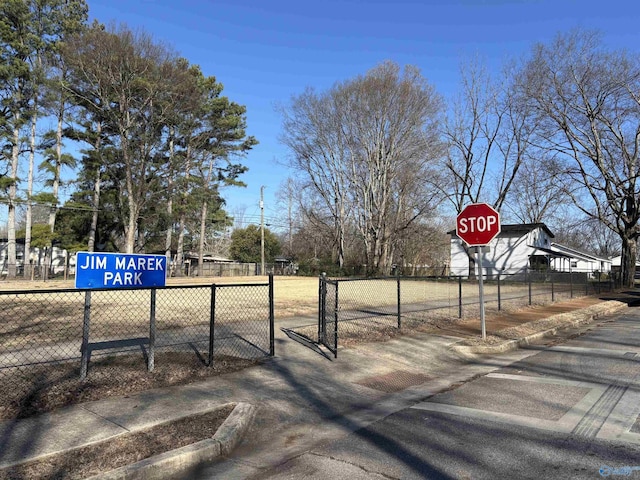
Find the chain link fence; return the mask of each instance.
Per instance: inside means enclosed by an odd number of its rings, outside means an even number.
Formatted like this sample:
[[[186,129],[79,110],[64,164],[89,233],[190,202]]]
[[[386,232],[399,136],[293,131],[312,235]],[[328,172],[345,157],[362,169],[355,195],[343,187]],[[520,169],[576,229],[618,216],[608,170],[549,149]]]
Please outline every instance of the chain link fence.
[[[466,277],[397,277],[358,279],[330,279],[320,276],[320,305],[318,329],[318,342],[324,344],[337,354],[338,337],[343,341],[366,341],[380,338],[402,328],[410,329],[428,325],[442,327],[451,322],[479,316],[478,279]],[[533,272],[524,272],[517,274],[489,273],[483,277],[485,310],[492,315],[502,311],[516,310],[527,306],[544,304],[580,296],[610,292],[616,287],[612,279],[599,277],[591,278],[585,273]],[[335,330],[330,333],[335,339],[335,349],[326,344],[328,327]],[[336,303],[330,310],[321,306]],[[332,293],[323,301],[323,293]],[[299,334],[309,337],[308,330]]]
[[[33,397],[42,402],[45,396],[77,396],[97,383],[111,383],[126,382],[135,377],[137,382],[150,382],[159,366],[169,381],[181,370],[187,369],[189,374],[203,376],[197,371],[217,366],[218,362],[252,362],[274,354],[273,276],[267,283],[198,286],[182,286],[145,289],[123,289],[0,291],[0,419],[3,411],[11,411],[12,416],[21,415],[16,409],[33,407]]]

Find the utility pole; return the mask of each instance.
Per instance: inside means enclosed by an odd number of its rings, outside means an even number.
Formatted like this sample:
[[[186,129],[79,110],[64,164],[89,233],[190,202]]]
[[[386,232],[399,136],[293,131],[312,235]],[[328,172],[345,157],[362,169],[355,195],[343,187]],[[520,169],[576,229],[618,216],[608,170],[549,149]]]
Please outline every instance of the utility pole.
[[[261,221],[261,275],[265,275],[265,263],[264,240],[264,200],[263,198],[264,186],[261,186],[260,193],[260,199]]]

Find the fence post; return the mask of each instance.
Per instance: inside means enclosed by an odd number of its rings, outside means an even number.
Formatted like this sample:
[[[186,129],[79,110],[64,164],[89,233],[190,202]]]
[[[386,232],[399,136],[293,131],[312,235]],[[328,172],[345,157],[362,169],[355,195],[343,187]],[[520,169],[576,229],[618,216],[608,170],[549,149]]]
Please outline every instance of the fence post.
[[[86,378],[87,374],[89,358],[89,345],[90,323],[91,295],[91,291],[85,291],[85,296],[83,322],[83,332],[81,350],[81,366],[80,379],[83,380]]]
[[[150,306],[150,321],[149,340],[148,363],[148,371],[151,372],[154,370],[154,357],[155,349],[156,327],[156,289],[152,287],[151,291]]]
[[[208,366],[211,367],[213,366],[214,352],[214,343],[215,321],[215,315],[216,293],[216,285],[214,282],[211,286],[210,309],[209,336]]]
[[[323,271],[319,278],[319,308],[318,331],[318,341],[321,342],[324,340],[323,334],[326,329],[325,323],[326,317],[325,318],[326,310],[326,273]]]
[[[400,276],[398,272],[397,277],[397,323],[398,329],[401,329],[401,293]]]
[[[274,274],[270,272],[268,277],[269,283],[269,320],[270,342],[270,356],[275,356],[275,350],[274,337],[275,335],[274,330]]]
[[[553,277],[553,275],[551,278],[551,292],[552,302],[555,302],[554,282]]]
[[[498,311],[501,311],[501,289],[500,272],[498,272],[497,277],[497,283],[498,303]]]
[[[532,277],[531,273],[527,268],[528,284],[528,290],[529,302],[529,306],[533,305],[532,304]]]
[[[459,314],[459,318],[462,318],[462,276],[458,276],[458,300]]]
[[[319,275],[318,298],[318,338],[317,336],[319,343],[321,340],[321,333],[322,311],[322,274]]]
[[[573,275],[572,271],[568,272],[570,273],[569,277],[570,281],[570,298],[573,298]]]
[[[336,281],[335,286],[335,294],[334,317],[334,358],[337,358],[338,344],[338,330],[339,308],[339,293],[338,289],[339,285],[339,281]],[[325,288],[326,290],[326,283]]]

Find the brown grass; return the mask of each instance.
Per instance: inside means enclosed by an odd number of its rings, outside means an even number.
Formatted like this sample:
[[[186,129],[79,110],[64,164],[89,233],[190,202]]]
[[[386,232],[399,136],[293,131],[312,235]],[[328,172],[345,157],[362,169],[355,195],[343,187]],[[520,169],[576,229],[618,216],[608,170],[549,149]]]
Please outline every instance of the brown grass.
[[[216,356],[212,367],[205,366],[194,353],[165,352],[156,356],[154,372],[148,372],[142,358],[138,355],[129,355],[109,356],[92,360],[88,377],[80,383],[78,362],[33,367],[24,375],[17,374],[6,381],[0,404],[0,419],[24,418],[65,406],[104,398],[131,394],[155,388],[192,383],[215,376],[240,370],[260,363],[255,360],[240,359],[232,357]]]

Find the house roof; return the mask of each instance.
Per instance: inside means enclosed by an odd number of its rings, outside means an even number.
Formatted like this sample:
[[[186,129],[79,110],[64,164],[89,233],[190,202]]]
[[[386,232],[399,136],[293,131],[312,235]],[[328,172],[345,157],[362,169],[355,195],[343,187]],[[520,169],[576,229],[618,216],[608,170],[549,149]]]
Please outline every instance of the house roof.
[[[580,258],[589,261],[611,262],[611,260],[604,257],[602,257],[578,250],[574,248],[563,245],[556,243],[552,243],[550,247],[554,250],[561,251],[575,258]]]
[[[501,233],[497,236],[501,236],[505,234],[518,233],[527,233],[539,228],[545,231],[549,236],[549,237],[554,238],[555,236],[550,230],[544,223],[530,223],[526,224],[501,224]],[[447,232],[447,234],[452,235],[456,235],[456,229]]]
[[[537,252],[542,252],[542,253],[552,257],[559,258],[572,258],[572,256],[564,253],[547,248],[539,247],[533,247],[533,249]]]
[[[233,263],[235,260],[227,258],[226,257],[218,256],[211,254],[203,254],[203,262],[229,263]],[[184,256],[184,258],[193,259],[199,259],[199,254],[192,252],[187,252]]]
[[[514,233],[518,232],[527,233],[534,230],[539,228],[543,230],[552,238],[556,237],[544,223],[529,223],[525,224],[501,224],[501,233]]]

